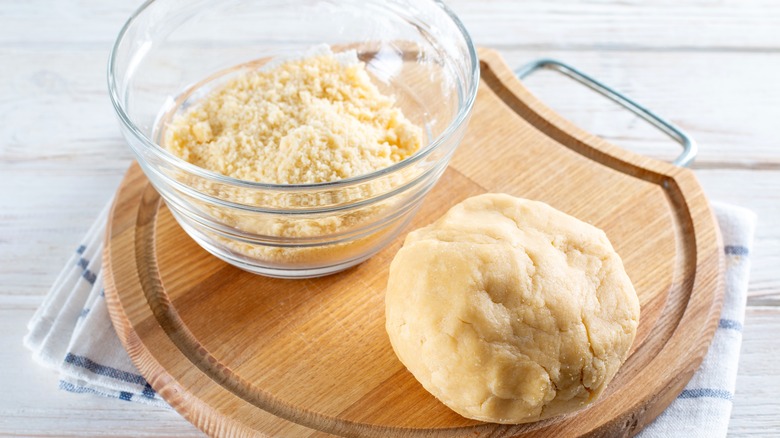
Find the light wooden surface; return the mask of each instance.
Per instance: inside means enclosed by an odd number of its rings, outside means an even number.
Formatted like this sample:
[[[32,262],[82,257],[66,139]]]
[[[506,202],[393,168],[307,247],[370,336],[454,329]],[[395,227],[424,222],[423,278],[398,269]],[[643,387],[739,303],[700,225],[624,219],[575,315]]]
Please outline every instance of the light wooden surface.
[[[739,204],[755,210],[759,218],[754,251],[743,345],[730,431],[735,436],[774,436],[780,432],[780,368],[777,358],[780,347],[780,192],[780,83],[776,78],[780,60],[780,4],[766,0],[555,1],[449,1],[463,19],[478,45],[497,48],[512,66],[544,55],[560,58],[609,83],[686,128],[700,143],[702,151],[694,168],[709,198]],[[0,243],[0,358],[4,395],[0,401],[0,434],[50,436],[202,436],[200,432],[174,412],[56,390],[58,376],[35,365],[21,343],[25,325],[75,245],[116,188],[131,158],[123,143],[105,89],[105,64],[110,46],[123,21],[140,2],[124,1],[7,2],[0,9]],[[527,85],[550,105],[581,126],[629,149],[659,157],[673,157],[676,147],[640,121],[556,77],[539,74]]]
[[[722,267],[723,249],[709,204],[691,171],[631,153],[581,131],[543,105],[521,85],[497,51],[480,50],[482,80],[468,130],[447,171],[428,196],[408,229],[424,226],[467,197],[486,192],[499,192],[540,200],[603,229],[620,255],[638,293],[642,315],[630,356],[598,402],[577,414],[519,426],[480,423],[457,415],[425,391],[394,355],[384,330],[384,294],[390,262],[405,238],[401,234],[384,250],[357,267],[332,276],[308,280],[288,281],[251,275],[214,258],[200,248],[181,230],[137,165],[133,165],[121,185],[108,223],[109,243],[104,252],[105,291],[112,319],[122,342],[143,375],[174,408],[204,431],[221,436],[248,436],[258,431],[273,436],[319,436],[315,431],[368,436],[578,436],[596,432],[602,436],[633,435],[675,399],[702,360],[717,325],[723,296]]]

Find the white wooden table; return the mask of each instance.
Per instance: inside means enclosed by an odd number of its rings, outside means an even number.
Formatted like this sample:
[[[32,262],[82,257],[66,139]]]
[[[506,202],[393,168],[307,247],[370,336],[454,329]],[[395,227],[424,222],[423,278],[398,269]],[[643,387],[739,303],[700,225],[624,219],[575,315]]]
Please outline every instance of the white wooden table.
[[[485,1],[451,0],[451,4],[468,26],[477,45],[497,48],[513,66],[544,55],[568,61],[626,93],[687,129],[700,143],[701,151],[694,167],[710,198],[751,207],[759,218],[752,268],[743,347],[730,430],[734,436],[780,435],[780,245],[780,25],[780,2],[761,0],[719,0]],[[22,344],[25,325],[76,244],[117,185],[132,156],[121,138],[106,90],[106,60],[115,35],[139,1],[66,0],[56,1],[31,0],[0,3],[0,341],[0,435],[97,436],[200,436],[199,432],[175,412],[119,401],[58,391],[57,375],[34,364]],[[673,158],[678,148],[671,141],[615,106],[550,73],[534,77],[527,84],[548,103],[581,126],[635,151],[662,158]]]

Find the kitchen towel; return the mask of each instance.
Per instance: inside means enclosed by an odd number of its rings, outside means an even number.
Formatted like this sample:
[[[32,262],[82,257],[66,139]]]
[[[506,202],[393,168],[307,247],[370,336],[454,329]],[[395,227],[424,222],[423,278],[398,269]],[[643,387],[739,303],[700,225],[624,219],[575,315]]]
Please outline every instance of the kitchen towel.
[[[41,305],[28,323],[28,333],[24,340],[25,346],[31,350],[36,361],[59,372],[61,389],[77,393],[90,393],[132,401],[167,407],[167,403],[157,394],[139,373],[121,344],[108,315],[102,281],[102,250],[107,218],[110,205],[110,201],[100,214],[70,258]]]
[[[724,302],[717,328],[708,352],[699,368],[682,392],[662,414],[639,434],[640,438],[659,437],[677,437],[704,438],[725,437],[727,433],[735,387],[745,313],[751,252],[756,219],[751,211],[726,204],[712,203],[721,230],[725,255],[725,291]]]
[[[168,406],[138,372],[120,343],[109,318],[102,287],[101,254],[108,211],[108,205],[101,213],[73,254],[28,325],[29,332],[24,341],[38,362],[59,372],[61,389],[78,393],[89,393],[160,406]],[[642,438],[679,436],[712,438],[726,435],[735,387],[746,301],[751,249],[756,217],[747,209],[714,202],[713,207],[721,229],[726,257],[726,286],[724,306],[712,344],[700,368],[678,398],[652,423],[640,433]]]

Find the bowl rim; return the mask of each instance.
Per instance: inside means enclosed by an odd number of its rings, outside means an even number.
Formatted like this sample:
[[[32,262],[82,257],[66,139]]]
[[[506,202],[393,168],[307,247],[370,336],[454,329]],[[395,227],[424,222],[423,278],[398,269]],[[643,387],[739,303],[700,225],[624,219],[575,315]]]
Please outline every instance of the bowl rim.
[[[441,134],[411,157],[387,167],[365,174],[343,179],[318,183],[288,184],[280,184],[243,180],[218,173],[195,165],[175,155],[146,136],[131,119],[121,103],[115,74],[117,53],[130,27],[143,12],[158,0],[147,0],[131,14],[121,29],[110,51],[107,68],[107,78],[110,100],[122,124],[154,154],[169,164],[196,176],[217,183],[243,188],[286,192],[290,191],[339,188],[377,179],[408,167],[423,159],[449,140],[462,124],[466,123],[475,102],[480,80],[480,68],[476,49],[468,32],[461,20],[442,0],[430,0],[446,14],[455,25],[466,44],[468,55],[468,67],[466,89],[467,94],[464,102],[459,106],[457,114]]]

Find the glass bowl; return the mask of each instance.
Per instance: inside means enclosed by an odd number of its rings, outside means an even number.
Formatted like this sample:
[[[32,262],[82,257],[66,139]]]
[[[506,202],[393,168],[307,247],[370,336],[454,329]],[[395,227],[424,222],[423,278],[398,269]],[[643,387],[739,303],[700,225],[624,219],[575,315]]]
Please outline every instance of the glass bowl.
[[[141,167],[182,228],[207,251],[233,265],[252,272],[275,277],[300,278],[327,275],[358,264],[383,248],[404,228],[445,169],[465,131],[479,84],[479,64],[473,45],[462,23],[442,2],[426,0],[280,1],[246,0],[155,0],[146,2],[129,19],[120,32],[109,59],[108,86],[121,129]],[[256,68],[268,60],[295,56],[325,43],[335,52],[354,49],[382,93],[393,96],[407,118],[424,129],[422,148],[410,158],[370,174],[326,183],[279,185],[239,180],[200,168],[179,158],[160,146],[167,121],[213,88],[247,69]]]

